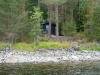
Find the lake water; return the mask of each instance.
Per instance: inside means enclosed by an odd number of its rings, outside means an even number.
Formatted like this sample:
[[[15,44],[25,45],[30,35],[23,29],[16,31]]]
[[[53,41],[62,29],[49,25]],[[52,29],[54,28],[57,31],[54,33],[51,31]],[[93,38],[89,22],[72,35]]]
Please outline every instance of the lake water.
[[[63,64],[59,63],[61,64],[55,63],[50,63],[46,64],[48,63],[35,64],[29,63],[17,64],[13,63],[15,64],[0,64],[0,75],[100,75],[100,61],[96,62],[88,62],[74,63],[73,62],[71,63],[72,62],[66,63],[61,63]]]
[[[0,75],[100,75],[100,52],[96,51],[79,51],[69,52],[63,49],[61,50],[42,50],[34,52],[30,53],[32,52],[26,53],[28,52],[23,52],[9,51],[5,51],[4,53],[4,51],[0,53]]]

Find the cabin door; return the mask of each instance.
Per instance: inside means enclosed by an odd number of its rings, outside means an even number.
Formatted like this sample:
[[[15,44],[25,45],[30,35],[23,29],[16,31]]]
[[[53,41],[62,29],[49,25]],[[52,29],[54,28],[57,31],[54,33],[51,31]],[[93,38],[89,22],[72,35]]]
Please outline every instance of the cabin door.
[[[51,35],[56,35],[56,25],[57,24],[53,23],[51,25]]]

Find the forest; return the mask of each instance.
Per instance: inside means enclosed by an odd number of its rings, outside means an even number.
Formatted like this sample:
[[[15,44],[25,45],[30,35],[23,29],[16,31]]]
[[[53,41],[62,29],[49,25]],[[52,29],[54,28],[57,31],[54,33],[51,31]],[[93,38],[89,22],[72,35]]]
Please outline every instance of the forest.
[[[100,0],[0,0],[0,48],[4,48],[4,47],[9,45],[12,48],[20,50],[25,50],[32,51],[36,49],[45,48],[69,48],[73,46],[73,44],[79,45],[80,46],[80,50],[100,50]]]

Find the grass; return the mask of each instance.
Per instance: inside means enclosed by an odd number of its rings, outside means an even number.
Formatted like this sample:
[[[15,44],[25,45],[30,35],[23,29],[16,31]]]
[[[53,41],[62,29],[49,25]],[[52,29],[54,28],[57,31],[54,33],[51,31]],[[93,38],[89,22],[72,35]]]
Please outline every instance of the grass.
[[[98,43],[92,42],[88,42],[90,43],[86,43],[80,44],[80,49],[83,50],[91,50],[96,51],[100,51],[100,44]]]
[[[24,43],[24,42],[13,44],[15,45],[12,45],[13,48],[19,51],[34,51],[38,49],[49,49],[56,48],[54,49],[61,48],[69,48],[71,44],[69,42],[65,42],[53,41],[45,41],[43,42],[44,41],[41,42],[37,45],[33,43]],[[93,50],[100,51],[100,44],[93,42],[88,42],[90,43],[86,43],[80,44],[80,49],[83,50]],[[7,45],[5,43],[0,43],[0,48],[3,48]]]
[[[60,43],[62,42],[53,41],[50,41],[46,42],[41,42],[37,45],[36,45],[33,43],[28,44],[26,43],[17,43],[13,45],[13,49],[14,48],[18,50],[22,50],[23,51],[24,50],[29,51],[33,51],[39,49],[45,49],[58,48],[68,48],[69,46],[70,45],[66,42],[64,42]]]
[[[0,42],[0,48],[1,50],[4,46],[5,48],[5,44]]]

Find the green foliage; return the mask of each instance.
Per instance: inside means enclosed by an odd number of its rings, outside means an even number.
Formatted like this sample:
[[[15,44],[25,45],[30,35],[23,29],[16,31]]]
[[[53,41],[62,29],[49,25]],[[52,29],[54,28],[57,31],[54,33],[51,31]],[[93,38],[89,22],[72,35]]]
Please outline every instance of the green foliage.
[[[9,40],[14,40],[11,38],[16,38],[16,36],[15,35],[23,32],[23,28],[24,30],[28,24],[27,11],[25,10],[25,6],[26,0],[0,0],[0,33],[1,31],[2,35],[5,35],[3,39],[6,38]]]
[[[78,1],[73,13],[75,14],[73,15],[76,25],[77,30],[76,28],[77,32],[83,32],[84,30],[84,26],[87,21],[87,16],[86,18],[87,12],[88,1],[86,0],[78,0]]]
[[[17,32],[21,31],[22,28],[25,27],[26,23],[27,24],[26,18],[24,18],[28,15],[27,14],[24,8],[25,8],[25,1],[27,0],[1,0],[0,3],[0,24],[1,28],[0,26],[1,30],[0,28],[1,32]]]
[[[42,2],[48,5],[49,4],[58,4],[59,5],[64,3],[68,1],[69,0],[42,0]]]
[[[8,45],[2,42],[0,42],[0,49],[5,48],[5,46]]]
[[[65,42],[62,42],[62,43],[58,41],[50,41],[46,42],[40,42],[38,46],[38,48],[41,48],[39,49],[44,48],[48,49],[55,48],[68,48],[69,47],[69,43]]]
[[[13,48],[21,51],[26,51],[24,50],[29,51],[35,51],[37,49],[45,49],[58,48],[68,48],[69,47],[69,43],[67,42],[62,42],[62,43],[58,41],[51,41],[45,42],[41,41],[43,42],[39,42],[39,44],[37,45],[33,43],[17,43],[13,45]]]
[[[53,4],[58,5],[59,8],[58,9],[59,14],[56,13],[55,10],[57,7],[48,6],[54,10],[49,9],[52,16],[52,13],[55,13],[56,18],[58,17],[60,21],[59,20],[59,24],[61,24],[62,32],[65,36],[72,36],[74,35],[76,37],[93,39],[98,40],[100,41],[100,0],[95,0],[95,5],[91,4],[93,3],[92,1],[94,0],[42,0],[43,4],[42,2],[39,8],[38,6],[38,2],[41,0],[1,0],[0,3],[0,40],[3,35],[4,39],[8,37],[9,37],[9,39],[13,40],[12,37],[16,38],[17,35],[19,39],[22,39],[25,41],[24,42],[27,40],[30,41],[31,39],[32,43],[34,39],[34,43],[31,44],[23,43],[17,43],[12,46],[17,49],[27,50],[31,50],[41,48],[65,48],[69,47],[67,45],[69,44],[65,43],[62,43],[62,44],[59,42],[52,42],[52,40],[47,41],[49,40],[46,38],[42,39],[42,41],[45,40],[44,42],[39,42],[39,38],[40,39],[42,38],[40,37],[42,33],[40,32],[42,31],[41,27],[41,23],[44,19],[48,20],[48,11],[46,6],[50,4],[51,5]],[[92,46],[91,44],[89,48],[82,45],[81,48],[82,49],[100,49],[99,45],[97,45],[93,44]],[[0,43],[0,48],[4,47],[5,45],[4,43]],[[40,43],[37,45],[33,44],[36,42]],[[29,37],[25,40],[24,39],[25,37]],[[61,12],[60,10],[61,8]],[[62,23],[63,22],[65,23]],[[4,36],[5,35],[7,36]],[[21,37],[23,38],[20,38]]]
[[[12,47],[17,50],[20,51],[34,51],[40,49],[51,49],[54,48],[52,49],[56,48],[54,49],[63,48],[70,48],[70,45],[72,45],[68,42],[62,42],[56,41],[52,41],[44,42],[42,41],[37,45],[33,43],[24,43],[24,42],[13,44],[13,46]],[[100,44],[95,42],[88,42],[80,44],[80,49],[83,50],[96,50],[100,51]],[[0,43],[0,49],[4,48],[6,45],[5,43]]]
[[[30,35],[32,39],[36,40],[40,38],[39,37],[41,33],[41,23],[43,19],[42,18],[42,14],[44,13],[39,10],[41,9],[37,7],[33,7],[33,10],[31,12],[32,15],[30,17],[30,26],[31,28],[29,34]]]
[[[100,41],[100,17],[99,19],[100,15],[100,4],[99,6],[100,2],[99,0],[96,0],[95,3],[91,2],[90,3],[88,7],[88,13],[87,17],[88,15],[87,23],[85,25],[85,33],[87,37],[91,40],[93,40]]]
[[[38,0],[27,0],[27,4],[26,2],[27,7],[26,7],[28,11],[28,15],[31,16],[33,14],[29,12],[33,11],[33,6],[37,6],[38,4]]]
[[[34,51],[35,47],[34,48],[34,44],[22,43],[17,43],[13,45],[13,48],[21,51]]]
[[[92,50],[95,51],[93,50],[98,51],[96,50],[100,51],[100,44],[95,42],[85,42],[87,43],[80,44],[80,49],[83,50]]]
[[[74,22],[72,21],[66,21],[63,26],[63,28],[62,32],[64,35],[71,36],[75,35],[76,31],[76,27]]]
[[[94,23],[93,24],[92,36],[93,38],[98,40],[99,42],[100,40],[100,2],[98,2],[94,11],[94,15],[93,20]]]

